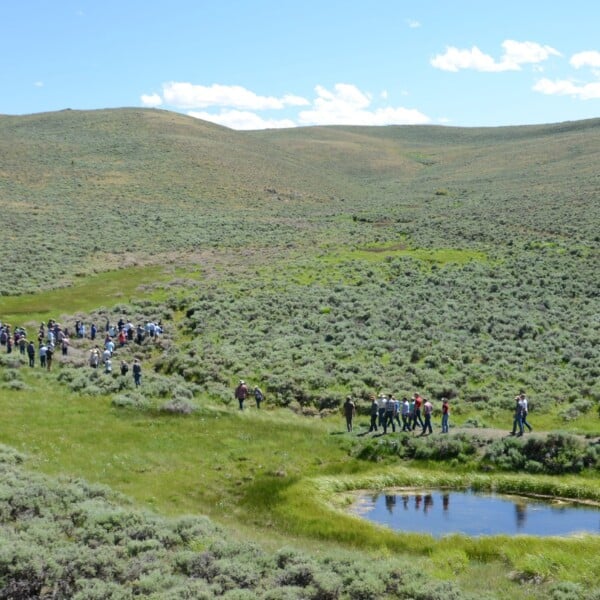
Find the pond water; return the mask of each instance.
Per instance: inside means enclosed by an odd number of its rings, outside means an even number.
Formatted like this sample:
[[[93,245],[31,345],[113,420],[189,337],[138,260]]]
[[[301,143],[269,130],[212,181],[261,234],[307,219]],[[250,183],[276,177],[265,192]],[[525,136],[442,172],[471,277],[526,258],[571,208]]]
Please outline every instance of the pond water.
[[[581,532],[600,534],[600,507],[559,501],[544,501],[527,497],[478,493],[471,491],[436,490],[428,491],[393,492],[361,495],[354,510],[366,519],[399,531],[426,533],[439,537],[453,533],[460,533],[471,536],[524,534],[542,536],[563,536]]]

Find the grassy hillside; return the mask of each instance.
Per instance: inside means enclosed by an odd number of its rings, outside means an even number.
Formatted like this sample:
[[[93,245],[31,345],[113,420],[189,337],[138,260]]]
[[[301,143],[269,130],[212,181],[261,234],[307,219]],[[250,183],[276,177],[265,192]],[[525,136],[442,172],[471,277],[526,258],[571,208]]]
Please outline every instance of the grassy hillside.
[[[0,442],[26,453],[29,468],[106,484],[161,514],[206,514],[243,539],[257,539],[267,550],[287,542],[315,554],[315,562],[262,555],[263,574],[243,571],[241,581],[227,582],[212,561],[259,551],[218,546],[214,539],[176,540],[174,559],[164,537],[130,541],[131,531],[114,522],[118,553],[166,561],[169,580],[126,561],[82,585],[87,563],[64,583],[64,594],[132,594],[183,597],[193,588],[182,574],[195,573],[204,596],[285,598],[462,597],[478,591],[474,582],[490,580],[490,597],[561,597],[594,589],[598,557],[596,537],[579,540],[445,540],[385,532],[342,513],[336,494],[366,485],[379,488],[421,481],[421,485],[467,485],[597,499],[600,384],[599,258],[600,120],[539,126],[474,129],[435,127],[325,127],[240,133],[165,111],[126,109],[0,117],[0,201],[5,233],[1,251],[0,321],[24,326],[35,337],[39,321],[57,317],[69,329],[76,323],[161,320],[166,332],[158,343],[129,344],[116,352],[112,375],[87,367],[90,339],[73,340],[68,356],[48,372],[26,366],[25,358],[0,348],[0,405],[5,421]],[[442,396],[451,398],[451,424],[474,431],[468,439],[411,441],[367,435],[368,395],[383,391],[401,396],[418,390],[433,400],[437,415]],[[34,542],[46,525],[11,520],[11,498],[28,495],[14,486],[28,478],[10,471],[10,485],[4,492],[4,541],[18,538],[21,561],[0,552],[0,576],[15,585],[38,567],[40,591],[69,561],[34,563]],[[523,386],[528,392],[535,431],[570,431],[529,445],[520,440],[476,441],[483,426],[509,431],[514,394]],[[43,518],[60,522],[60,556],[96,547],[86,528],[106,521],[85,508],[81,522],[53,507],[41,510]],[[267,393],[266,410],[236,411],[231,390],[241,376]],[[421,596],[397,571],[416,553],[431,584]],[[354,434],[341,436],[340,402],[349,392],[358,400],[359,418]],[[141,358],[144,371],[141,391],[117,372],[119,361]],[[368,578],[358,566],[372,560],[372,553],[389,557],[379,576]],[[340,560],[354,575],[339,581],[339,564],[320,552],[353,552]],[[53,484],[37,482],[38,496],[54,498]],[[87,490],[67,492],[89,503]],[[272,592],[283,580],[291,590]],[[189,567],[206,559],[210,568]],[[152,531],[172,527],[152,523]]]

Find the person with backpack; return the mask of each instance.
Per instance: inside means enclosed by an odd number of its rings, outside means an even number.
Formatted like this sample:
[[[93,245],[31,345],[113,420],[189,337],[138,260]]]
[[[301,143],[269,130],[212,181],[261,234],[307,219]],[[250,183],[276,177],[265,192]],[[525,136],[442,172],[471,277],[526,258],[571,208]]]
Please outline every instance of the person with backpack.
[[[257,386],[255,386],[253,391],[256,403],[256,408],[260,410],[260,405],[261,403],[264,399],[264,395],[261,389]]]

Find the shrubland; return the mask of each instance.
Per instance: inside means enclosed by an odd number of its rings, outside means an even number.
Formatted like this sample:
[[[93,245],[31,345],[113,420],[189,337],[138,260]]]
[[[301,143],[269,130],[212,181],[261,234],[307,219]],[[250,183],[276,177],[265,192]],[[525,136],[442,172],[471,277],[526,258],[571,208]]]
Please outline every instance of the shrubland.
[[[134,343],[116,351],[113,374],[87,367],[90,340],[73,339],[69,353],[50,373],[28,368],[20,355],[0,353],[0,400],[6,425],[2,441],[28,454],[27,470],[10,450],[4,450],[2,597],[116,597],[413,598],[469,598],[477,576],[491,580],[490,597],[594,598],[597,594],[582,557],[597,554],[595,538],[584,540],[577,551],[571,541],[489,540],[432,541],[426,536],[412,538],[357,524],[322,500],[333,489],[443,482],[597,499],[600,322],[598,318],[598,163],[600,121],[498,129],[423,127],[329,127],[242,133],[161,111],[115,110],[0,118],[0,201],[6,238],[1,247],[0,321],[24,326],[33,337],[41,320],[57,318],[63,323],[162,320],[165,332],[158,342]],[[432,399],[437,411],[441,397],[451,398],[451,425],[471,425],[472,433],[431,438],[366,436],[368,396],[381,391],[401,397],[418,391]],[[534,437],[486,440],[481,425],[510,428],[514,394],[523,388],[528,393]],[[239,377],[261,386],[267,397],[265,410],[237,414],[232,390]],[[338,406],[348,393],[356,398],[359,411],[356,435],[340,436]],[[118,373],[118,361],[142,360],[143,388]],[[98,483],[122,492],[157,512],[143,513]],[[90,480],[54,480],[32,474],[31,469]],[[182,515],[207,513],[213,521]],[[420,570],[409,558],[419,553]],[[174,522],[155,513],[177,515]]]

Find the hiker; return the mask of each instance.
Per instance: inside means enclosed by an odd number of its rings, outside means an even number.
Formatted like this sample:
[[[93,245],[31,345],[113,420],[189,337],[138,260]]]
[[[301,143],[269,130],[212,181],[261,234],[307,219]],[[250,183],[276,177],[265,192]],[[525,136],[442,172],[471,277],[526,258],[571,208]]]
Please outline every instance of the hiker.
[[[46,368],[46,361],[48,348],[46,344],[42,341],[40,345],[38,353],[39,353],[40,365],[42,368]]]
[[[48,371],[50,371],[51,370],[53,358],[55,347],[53,343],[48,343],[46,353],[46,366]]]
[[[380,393],[378,401],[378,423],[380,427],[384,427],[386,409],[387,399],[383,393]]]
[[[70,341],[68,337],[64,335],[63,334],[61,342],[61,348],[62,356],[67,356],[68,354],[68,349]]]
[[[442,416],[441,427],[442,433],[449,433],[449,404],[447,398],[442,398]]]
[[[410,416],[410,404],[408,398],[404,397],[402,400],[401,410],[402,424],[402,431],[411,431]]]
[[[92,368],[97,368],[99,363],[100,358],[100,354],[98,346],[96,345],[90,352],[89,363]]]
[[[141,373],[142,371],[141,366],[138,359],[135,359],[134,362],[132,370],[134,379],[135,386],[137,387],[141,385]]]
[[[433,407],[431,403],[428,399],[424,399],[423,407],[424,417],[424,421],[422,431],[423,436],[427,431],[430,435],[432,432],[431,418],[433,410]]]
[[[35,363],[35,346],[33,342],[34,341],[30,341],[27,346],[27,353],[29,361],[29,365],[30,367],[34,367]]]
[[[256,408],[260,410],[260,405],[261,403],[264,399],[264,395],[261,389],[257,386],[255,386],[253,391],[256,403]]]
[[[526,396],[524,390],[520,390],[520,396],[522,408],[522,424],[527,427],[530,432],[531,432],[533,428],[527,421],[528,411],[528,401]]]
[[[344,410],[344,414],[346,419],[347,432],[352,432],[353,427],[352,422],[354,417],[356,413],[356,408],[351,396],[347,396],[346,400],[343,406]]]
[[[391,395],[390,400],[395,403],[393,404],[395,405],[394,412],[394,420],[400,430],[401,426],[402,426],[400,419],[401,415],[401,405],[400,401],[396,399],[394,395]]]
[[[124,360],[122,360],[120,365],[120,369],[121,375],[125,376],[128,372],[129,371],[129,367],[128,363]]]
[[[515,402],[513,422],[513,426],[510,435],[522,436],[524,428],[523,425],[523,406],[521,396],[517,395],[514,400]],[[518,428],[519,432],[517,435],[517,429]]]
[[[238,385],[235,390],[235,397],[239,403],[239,409],[242,410],[244,409],[244,402],[249,392],[248,388],[244,380],[240,380]]]
[[[414,400],[414,407],[413,422],[412,427],[415,431],[417,424],[422,428],[424,424],[421,415],[421,408],[423,403],[423,399],[419,394],[415,392],[413,396]]]
[[[396,404],[391,395],[386,403],[385,408],[385,415],[383,427],[384,429],[384,434],[386,434],[388,425],[392,425],[392,431],[395,432],[394,418],[396,415]]]
[[[370,427],[369,432],[378,431],[377,421],[379,412],[379,409],[376,397],[373,395],[371,396],[370,417]]]
[[[112,361],[109,357],[104,363],[105,371],[105,373],[109,374],[112,373]]]

